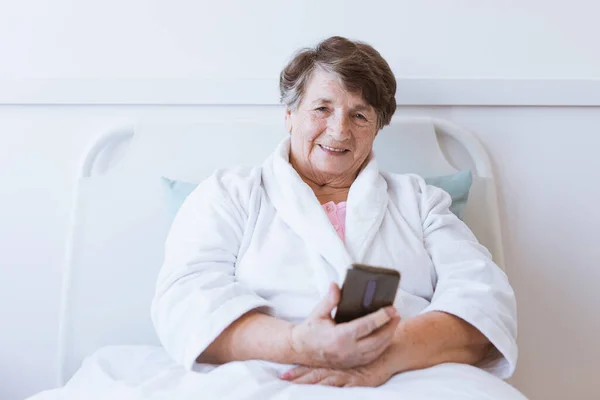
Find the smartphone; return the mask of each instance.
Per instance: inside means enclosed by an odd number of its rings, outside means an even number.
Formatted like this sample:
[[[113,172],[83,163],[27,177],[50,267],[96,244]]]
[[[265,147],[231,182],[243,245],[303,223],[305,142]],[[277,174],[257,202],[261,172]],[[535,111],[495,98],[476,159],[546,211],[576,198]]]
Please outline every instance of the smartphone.
[[[376,311],[387,306],[393,305],[400,280],[400,272],[393,269],[377,267],[361,264],[353,264],[348,271],[341,290],[341,298],[334,319],[336,323],[348,322]]]

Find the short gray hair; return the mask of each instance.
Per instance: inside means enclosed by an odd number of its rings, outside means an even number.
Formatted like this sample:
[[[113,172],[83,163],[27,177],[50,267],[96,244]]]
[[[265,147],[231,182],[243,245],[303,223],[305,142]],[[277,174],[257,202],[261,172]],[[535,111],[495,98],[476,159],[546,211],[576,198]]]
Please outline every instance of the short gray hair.
[[[390,67],[377,50],[365,43],[351,40],[339,36],[335,36],[321,42],[313,48],[306,48],[299,51],[280,73],[280,87],[281,103],[285,105],[292,110],[296,110],[302,100],[306,85],[316,69],[322,69],[339,77],[346,89],[352,92],[359,93],[368,104],[374,108],[377,114],[377,130],[389,124],[396,109],[395,93],[396,89],[396,80]]]

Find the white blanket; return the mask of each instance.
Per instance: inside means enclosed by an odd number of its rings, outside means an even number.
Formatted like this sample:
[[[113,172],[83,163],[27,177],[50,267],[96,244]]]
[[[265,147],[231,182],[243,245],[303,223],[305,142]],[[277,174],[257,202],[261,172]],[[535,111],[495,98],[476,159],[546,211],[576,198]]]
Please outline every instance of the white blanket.
[[[484,400],[521,400],[526,398],[507,383],[478,368],[461,364],[444,364],[423,370],[408,372],[397,375],[384,385],[377,388],[337,388],[312,385],[299,385],[279,380],[278,376],[289,367],[261,361],[236,362],[217,367],[206,365],[197,365],[190,371],[175,363],[162,348],[142,346],[105,347],[85,361],[82,367],[64,388],[47,391],[30,398],[29,400],[175,400],[201,400],[205,399],[238,400],[306,400],[358,399],[461,400],[471,399]]]

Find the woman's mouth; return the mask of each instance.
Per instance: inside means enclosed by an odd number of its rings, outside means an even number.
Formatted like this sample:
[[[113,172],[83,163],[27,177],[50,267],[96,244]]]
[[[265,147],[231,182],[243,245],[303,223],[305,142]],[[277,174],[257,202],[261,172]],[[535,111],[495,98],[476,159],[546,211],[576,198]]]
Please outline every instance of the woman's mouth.
[[[330,147],[325,145],[319,144],[319,147],[324,151],[329,154],[336,155],[341,155],[349,151],[347,149]]]

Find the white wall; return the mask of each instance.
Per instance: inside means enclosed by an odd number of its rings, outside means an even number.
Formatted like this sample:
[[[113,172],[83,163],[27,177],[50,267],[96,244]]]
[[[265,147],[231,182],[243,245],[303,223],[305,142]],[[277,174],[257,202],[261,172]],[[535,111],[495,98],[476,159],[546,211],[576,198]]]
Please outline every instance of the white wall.
[[[57,320],[65,233],[77,163],[90,139],[102,131],[159,114],[176,119],[196,114],[203,106],[56,106],[49,95],[42,106],[9,105],[11,97],[22,99],[29,95],[13,83],[24,81],[29,89],[36,77],[66,85],[77,85],[80,81],[112,84],[118,98],[118,82],[147,78],[179,80],[217,78],[233,84],[239,79],[273,79],[293,51],[331,34],[340,34],[372,42],[389,61],[397,74],[404,77],[600,78],[600,52],[596,51],[600,28],[596,21],[600,6],[592,1],[549,2],[535,1],[460,1],[238,2],[234,5],[203,2],[114,1],[42,1],[0,2],[0,105],[0,228],[0,322],[0,399],[16,399],[53,386],[56,360]],[[521,360],[513,383],[532,399],[591,398],[597,393],[595,360],[600,357],[600,318],[594,308],[600,301],[596,287],[600,282],[600,247],[593,241],[600,236],[600,214],[595,210],[600,164],[595,156],[600,145],[600,103],[595,107],[452,107],[404,108],[398,112],[434,114],[447,117],[477,132],[488,150],[499,175],[508,270],[519,299]],[[231,99],[238,95],[233,88],[226,95]]]
[[[202,1],[180,0],[169,2],[138,0],[107,0],[100,2],[72,0],[26,1],[0,3],[0,53],[4,59],[0,66],[0,75],[4,78],[40,77],[46,78],[149,77],[193,78],[198,77],[274,77],[292,50],[334,34],[346,35],[373,43],[387,58],[397,73],[404,76],[469,77],[600,77],[600,55],[597,49],[599,4],[595,1],[574,0],[567,2],[531,0],[480,1],[476,0],[362,1]]]

